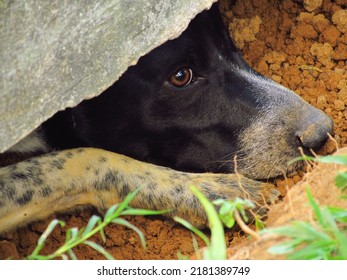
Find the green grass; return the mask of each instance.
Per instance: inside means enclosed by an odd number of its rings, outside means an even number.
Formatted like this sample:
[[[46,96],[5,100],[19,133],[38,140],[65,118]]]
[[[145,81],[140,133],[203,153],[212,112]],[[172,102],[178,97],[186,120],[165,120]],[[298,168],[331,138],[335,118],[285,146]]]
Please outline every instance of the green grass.
[[[175,216],[174,220],[189,229],[196,235],[201,238],[206,245],[206,249],[202,251],[202,259],[211,260],[219,260],[226,259],[226,247],[224,231],[224,226],[230,228],[237,224],[247,233],[256,238],[269,233],[287,237],[288,241],[271,247],[268,251],[274,254],[285,254],[290,259],[347,259],[347,210],[330,206],[321,207],[317,203],[308,188],[307,196],[314,213],[314,222],[295,221],[289,225],[272,229],[264,229],[264,224],[260,217],[254,216],[255,224],[258,232],[252,230],[245,224],[249,222],[246,211],[255,207],[251,201],[237,198],[233,201],[219,200],[211,202],[193,185],[191,189],[204,208],[207,216],[210,230],[210,238],[200,230],[181,218]],[[57,220],[53,220],[38,241],[38,245],[27,259],[39,259],[43,260],[60,258],[67,259],[77,259],[73,249],[78,245],[83,244],[91,247],[108,259],[114,259],[102,246],[89,240],[94,234],[100,234],[103,242],[107,242],[103,228],[112,223],[129,227],[137,233],[144,249],[147,245],[143,234],[137,227],[120,217],[126,215],[155,215],[162,214],[169,211],[153,211],[141,209],[135,209],[128,206],[130,202],[138,192],[138,190],[129,194],[122,203],[113,206],[108,210],[103,219],[97,216],[92,217],[84,229],[72,228],[67,230],[65,243],[53,253],[45,256],[40,254],[46,240],[57,225],[64,226],[64,222]],[[327,156],[314,158],[305,156],[295,160],[302,160],[347,165],[347,156],[336,155],[338,156]],[[341,199],[346,199],[347,183],[347,172],[338,172],[334,183],[342,191]],[[198,243],[193,234],[194,249],[198,250]],[[179,253],[179,259],[186,259],[183,255]]]
[[[290,240],[274,246],[268,250],[273,254],[286,254],[288,259],[301,260],[320,260],[343,259],[347,259],[347,210],[335,207],[320,207],[314,199],[309,189],[307,189],[307,194],[310,205],[314,212],[315,216],[315,222],[313,223],[301,221],[296,221],[287,226],[271,229],[266,229],[261,232],[261,234],[265,234],[272,233],[289,238]]]
[[[52,253],[48,255],[40,255],[40,251],[44,246],[47,239],[57,225],[65,226],[65,223],[56,219],[51,222],[39,239],[36,247],[30,256],[25,257],[30,260],[48,260],[60,258],[65,259],[77,259],[73,249],[77,246],[81,244],[87,245],[100,253],[107,259],[113,259],[112,255],[107,252],[101,245],[89,240],[94,235],[99,233],[104,243],[107,241],[105,236],[104,229],[107,225],[112,224],[112,223],[125,226],[135,231],[138,235],[144,248],[147,247],[143,233],[136,227],[121,217],[127,215],[142,215],[140,216],[149,215],[157,215],[169,212],[165,210],[161,211],[156,211],[141,209],[136,209],[129,207],[129,203],[137,194],[139,190],[129,193],[122,203],[110,207],[102,220],[99,216],[93,215],[85,228],[80,229],[76,228],[71,228],[67,230],[65,243],[62,246]]]
[[[243,220],[247,222],[248,218],[246,214],[246,209],[252,208],[256,207],[251,201],[238,198],[234,201],[230,201],[219,199],[211,202],[194,186],[190,186],[191,189],[202,205],[207,215],[211,235],[210,239],[201,231],[185,220],[178,217],[174,217],[175,221],[181,224],[190,230],[204,241],[206,248],[202,252],[202,259],[209,260],[226,260],[226,246],[224,230],[224,226],[231,228],[237,223],[245,225],[244,224]],[[217,212],[215,206],[219,206],[219,212]]]
[[[65,226],[64,222],[56,219],[51,222],[39,239],[36,247],[32,253],[25,258],[32,260],[47,260],[60,258],[65,259],[78,259],[73,250],[77,246],[83,244],[88,246],[97,251],[107,259],[113,260],[113,256],[106,251],[101,245],[89,240],[94,234],[99,234],[105,244],[106,240],[104,228],[112,223],[126,226],[134,230],[138,235],[144,248],[146,248],[146,242],[143,234],[138,228],[122,218],[120,216],[129,215],[157,215],[166,213],[169,211],[154,211],[142,209],[135,209],[128,206],[130,202],[138,192],[138,190],[129,194],[122,203],[115,205],[108,209],[103,219],[95,215],[91,217],[86,227],[81,229],[75,228],[69,228],[66,232],[66,239],[63,245],[49,255],[41,255],[40,252],[45,245],[45,242],[56,226]],[[178,217],[173,219],[190,230],[204,241],[207,247],[203,252],[202,258],[208,260],[221,260],[226,259],[226,247],[223,222],[229,229],[235,225],[234,213],[240,213],[240,216],[247,221],[246,209],[255,207],[253,203],[247,200],[237,199],[233,201],[217,200],[212,203],[195,187],[192,186],[191,189],[203,206],[207,215],[211,232],[211,237],[209,238],[201,231],[186,221]],[[193,242],[195,250],[198,251],[198,243],[194,235],[192,235]],[[187,259],[182,254],[178,254],[180,259]],[[215,206],[220,208],[219,214],[216,210]]]
[[[289,225],[278,228],[270,229],[264,229],[264,223],[259,217],[255,216],[255,223],[258,233],[251,230],[243,223],[249,221],[245,210],[254,208],[254,204],[250,201],[237,198],[233,201],[217,200],[213,202],[209,202],[206,198],[202,199],[203,195],[195,188],[192,188],[194,193],[198,197],[204,208],[207,214],[211,231],[211,240],[203,233],[187,222],[179,218],[175,218],[176,221],[184,225],[202,239],[205,243],[208,249],[204,251],[203,259],[222,259],[226,256],[223,223],[226,227],[231,228],[237,223],[243,230],[256,238],[266,234],[275,234],[289,238],[289,241],[273,246],[268,251],[273,254],[286,254],[288,259],[303,259],[307,260],[314,259],[330,260],[335,259],[347,259],[347,210],[341,208],[330,206],[322,207],[318,205],[309,189],[306,191],[309,203],[314,213],[314,223],[299,221],[295,221]],[[337,155],[335,156],[326,156],[314,158],[305,156],[294,160],[317,161],[315,162],[341,164],[347,166],[347,156],[343,155]],[[346,199],[347,183],[347,172],[338,172],[335,181],[336,186],[342,191],[341,199]],[[216,212],[214,205],[219,207],[219,213]],[[213,240],[223,240],[223,242],[213,242]]]
[[[174,217],[175,221],[180,223],[192,231],[204,241],[207,247],[207,249],[203,251],[203,259],[210,260],[222,260],[226,259],[226,247],[224,233],[223,225],[213,205],[195,186],[191,186],[191,189],[200,202],[203,206],[207,215],[211,232],[211,239],[209,240],[207,236],[202,232],[186,221],[178,217]]]
[[[289,225],[273,229],[265,229],[260,234],[276,234],[290,239],[283,243],[273,246],[268,251],[273,254],[286,254],[288,259],[312,260],[313,259],[325,260],[340,259],[347,260],[347,209],[344,209],[331,206],[320,207],[313,197],[309,188],[306,191],[309,203],[314,213],[314,222],[295,221]],[[315,158],[306,156],[298,159],[308,160],[323,163],[332,163],[347,166],[347,156],[343,155],[335,155],[333,156],[324,156]],[[341,199],[346,199],[345,193],[347,189],[347,172],[339,172],[335,178],[335,185],[342,191]]]

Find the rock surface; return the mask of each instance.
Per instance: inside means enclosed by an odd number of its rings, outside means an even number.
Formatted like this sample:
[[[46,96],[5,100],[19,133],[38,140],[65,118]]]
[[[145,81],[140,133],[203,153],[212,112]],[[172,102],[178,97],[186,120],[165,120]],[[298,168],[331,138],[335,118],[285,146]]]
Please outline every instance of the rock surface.
[[[130,65],[134,65],[140,57],[169,39],[177,37],[187,26],[190,20],[198,13],[210,7],[215,0],[188,1],[180,0],[163,0],[151,1],[133,0],[91,1],[76,2],[55,0],[49,1],[21,0],[0,0],[0,101],[0,152],[9,148],[58,111],[76,105],[84,99],[94,97],[113,84]]]

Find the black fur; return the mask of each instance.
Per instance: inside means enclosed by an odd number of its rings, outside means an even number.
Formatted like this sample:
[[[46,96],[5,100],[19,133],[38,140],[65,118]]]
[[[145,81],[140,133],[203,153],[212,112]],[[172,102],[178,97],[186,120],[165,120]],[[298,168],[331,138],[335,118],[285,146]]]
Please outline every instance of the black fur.
[[[212,9],[199,14],[191,23],[188,28],[179,38],[167,42],[140,59],[136,66],[130,67],[124,75],[112,86],[98,97],[81,103],[77,107],[60,112],[43,124],[46,139],[52,148],[59,149],[78,147],[96,147],[127,155],[136,159],[184,171],[201,172],[209,171],[216,172],[231,172],[235,169],[231,157],[242,149],[238,138],[241,132],[251,126],[272,101],[272,97],[259,92],[258,85],[249,81],[243,72],[264,81],[269,80],[254,72],[244,61],[240,53],[229,38],[219,13],[218,6],[214,5]],[[294,121],[282,122],[288,132],[283,136],[291,149],[297,151],[297,147],[305,145],[299,140],[297,131],[306,129]],[[190,67],[194,74],[194,81],[186,87],[178,88],[169,83],[169,77],[184,67]],[[319,145],[327,138],[326,133],[332,130],[327,124],[309,149]],[[296,110],[295,106],[277,100],[274,107],[283,109],[283,112]],[[268,90],[277,91],[277,84]],[[230,160],[230,164],[220,164],[225,160]],[[313,110],[312,115],[318,114]]]

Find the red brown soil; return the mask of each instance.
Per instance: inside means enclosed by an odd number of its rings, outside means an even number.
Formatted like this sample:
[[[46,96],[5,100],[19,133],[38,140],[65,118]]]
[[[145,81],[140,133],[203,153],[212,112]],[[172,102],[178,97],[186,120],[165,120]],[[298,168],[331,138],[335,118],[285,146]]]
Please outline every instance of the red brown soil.
[[[306,193],[306,188],[310,189],[315,200],[319,205],[324,206],[328,205],[347,209],[347,199],[341,199],[341,191],[335,186],[335,177],[338,171],[346,172],[347,168],[340,165],[330,164],[317,164],[312,171],[306,174],[301,182],[293,186],[288,192],[284,200],[271,207],[268,213],[268,217],[266,223],[268,228],[274,228],[287,225],[294,221],[303,221],[310,222],[315,226],[313,210],[310,206]],[[273,246],[284,242],[285,238],[273,235],[266,235],[257,240],[247,241],[228,249],[228,255],[230,259],[285,259],[285,255],[274,255],[269,253],[268,249]],[[347,155],[347,148],[343,148],[336,153]]]
[[[290,0],[238,0],[234,6],[223,0],[223,12],[226,24],[232,26],[232,34],[237,45],[241,48],[246,60],[254,69],[293,90],[311,104],[323,110],[334,119],[335,129],[334,139],[340,147],[347,146],[347,64],[347,0],[325,0],[321,1],[311,0],[298,1]],[[191,233],[180,226],[161,217],[128,217],[130,222],[140,228],[144,234],[147,242],[147,250],[142,248],[138,237],[132,230],[113,224],[106,229],[107,241],[103,246],[117,259],[176,259],[179,252],[190,257],[194,252]],[[8,235],[0,244],[0,259],[9,257],[22,258],[32,252],[38,238],[52,217],[45,221],[36,223]],[[304,201],[303,185],[296,185],[282,203],[270,207],[268,223],[276,225],[293,219],[302,218],[306,210]],[[241,232],[227,230],[225,238],[230,251],[230,257],[239,258],[252,258],[261,259],[274,257],[258,253],[266,251],[266,244],[252,242]],[[318,170],[324,177],[311,176],[310,185],[322,186],[312,192],[322,204],[336,201],[322,199],[333,192],[334,187],[329,180],[323,179],[334,172]],[[80,228],[85,226],[93,210],[84,210],[68,215],[59,216],[67,223],[66,228],[75,226]],[[49,253],[60,245],[64,239],[65,229],[58,228],[48,240],[42,253]],[[79,259],[100,259],[100,255],[86,246],[80,246],[74,251]],[[284,196],[288,189],[301,180],[301,174],[285,180],[277,180],[276,183]],[[332,153],[335,149],[336,145],[332,140],[325,148],[323,153]],[[93,240],[102,245],[100,237],[96,236]],[[200,239],[199,246],[204,246]],[[238,33],[233,30],[243,30]]]

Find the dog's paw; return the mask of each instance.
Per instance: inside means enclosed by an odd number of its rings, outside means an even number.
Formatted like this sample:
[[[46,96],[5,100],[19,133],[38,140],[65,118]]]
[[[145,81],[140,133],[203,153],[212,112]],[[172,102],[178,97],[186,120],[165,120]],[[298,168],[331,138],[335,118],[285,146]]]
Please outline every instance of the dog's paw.
[[[240,175],[232,174],[195,174],[190,182],[194,185],[206,196],[209,201],[213,201],[217,199],[232,200],[239,198],[247,199],[253,202],[256,207],[252,211],[262,215],[266,213],[269,204],[273,204],[279,199],[280,193],[275,187],[274,185],[268,183],[264,183],[246,178]],[[185,216],[196,225],[208,225],[206,213],[200,203],[194,203],[189,203],[185,207],[189,207],[189,213]],[[190,199],[194,201],[195,198]],[[249,213],[250,216],[253,215]]]
[[[224,198],[222,199],[232,200],[238,197],[241,198],[246,198],[250,200],[259,206],[267,204],[271,204],[277,201],[279,197],[280,193],[275,187],[275,186],[269,183],[265,183],[249,179],[241,175],[231,174],[197,174],[193,180],[193,184],[200,188],[202,192],[206,195],[209,200],[214,200],[218,198]]]
[[[273,184],[269,183],[265,183],[242,177],[241,181],[241,185],[240,188],[245,190],[245,198],[247,198],[254,202],[255,204],[259,206],[267,204],[273,204],[277,201],[279,200],[280,194],[280,193]]]

